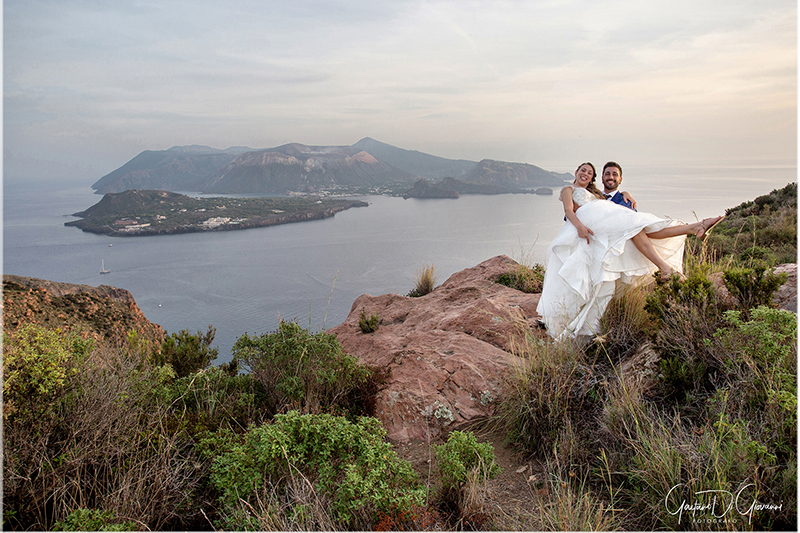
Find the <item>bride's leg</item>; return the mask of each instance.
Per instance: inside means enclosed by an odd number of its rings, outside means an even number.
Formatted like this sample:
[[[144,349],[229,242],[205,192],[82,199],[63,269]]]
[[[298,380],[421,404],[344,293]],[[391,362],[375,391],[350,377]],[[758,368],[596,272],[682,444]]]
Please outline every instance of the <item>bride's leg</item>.
[[[664,261],[655,249],[650,241],[649,235],[642,230],[632,238],[633,243],[642,254],[649,260],[657,266],[662,273],[662,277],[668,277],[672,272],[672,267]]]
[[[653,232],[645,234],[650,238],[653,238],[657,239],[673,237],[681,235],[696,234],[702,227],[702,221],[689,224],[672,226]]]
[[[672,226],[651,233],[647,233],[648,237],[658,239],[678,236],[683,235],[694,234],[699,238],[717,224],[724,216],[709,218],[694,223],[682,225]]]

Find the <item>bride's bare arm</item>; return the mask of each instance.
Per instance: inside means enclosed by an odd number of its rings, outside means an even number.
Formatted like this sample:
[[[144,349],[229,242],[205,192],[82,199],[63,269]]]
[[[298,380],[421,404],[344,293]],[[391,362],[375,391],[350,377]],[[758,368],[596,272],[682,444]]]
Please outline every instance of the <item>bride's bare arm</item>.
[[[589,236],[593,234],[592,230],[585,226],[576,216],[577,206],[573,203],[572,194],[573,190],[572,187],[565,187],[561,193],[561,200],[563,204],[566,218],[576,227],[579,237],[587,239],[587,245],[590,241]]]

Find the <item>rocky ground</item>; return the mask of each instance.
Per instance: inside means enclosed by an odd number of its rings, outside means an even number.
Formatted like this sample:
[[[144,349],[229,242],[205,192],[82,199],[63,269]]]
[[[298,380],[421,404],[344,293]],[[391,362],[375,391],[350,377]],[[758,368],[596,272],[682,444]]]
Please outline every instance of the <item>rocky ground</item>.
[[[126,290],[104,285],[98,287],[49,281],[13,275],[3,275],[3,332],[13,331],[21,325],[29,323],[81,333],[88,337],[112,339],[133,330],[137,331],[141,339],[160,344],[164,337],[164,331],[159,325],[151,323],[144,315],[136,303],[132,294]]]

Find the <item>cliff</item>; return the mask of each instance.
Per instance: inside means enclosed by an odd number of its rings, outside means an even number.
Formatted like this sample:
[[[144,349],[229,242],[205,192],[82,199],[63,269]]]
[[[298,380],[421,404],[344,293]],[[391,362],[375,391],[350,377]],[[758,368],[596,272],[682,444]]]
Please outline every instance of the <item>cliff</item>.
[[[164,330],[157,324],[151,323],[143,314],[129,291],[105,285],[97,287],[86,285],[63,283],[13,275],[3,275],[3,331],[8,332],[13,331],[21,325],[29,323],[81,333],[85,336],[100,339],[112,339],[136,330],[140,338],[159,345],[164,339]]]
[[[337,336],[346,351],[367,363],[391,371],[384,388],[378,392],[376,415],[382,422],[390,439],[401,442],[433,439],[460,424],[486,416],[493,411],[492,401],[501,395],[504,377],[515,360],[510,343],[514,332],[531,330],[538,335],[544,335],[543,331],[533,328],[539,295],[523,293],[494,282],[497,278],[516,269],[517,263],[505,256],[499,256],[453,275],[434,291],[422,297],[414,298],[393,294],[379,296],[363,295],[356,300],[346,321],[328,331]],[[368,317],[378,313],[380,323],[376,332],[363,334],[358,324],[362,310]]]

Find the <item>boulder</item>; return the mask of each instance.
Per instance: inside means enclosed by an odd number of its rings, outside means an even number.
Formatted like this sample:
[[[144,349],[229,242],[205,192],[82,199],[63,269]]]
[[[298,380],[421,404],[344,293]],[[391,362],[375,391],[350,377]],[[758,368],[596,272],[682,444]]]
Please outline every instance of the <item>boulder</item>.
[[[538,294],[526,294],[499,284],[493,280],[519,267],[517,263],[506,256],[497,256],[476,266],[454,274],[443,284],[427,295],[415,298],[392,294],[379,296],[363,295],[356,299],[346,320],[328,332],[336,335],[346,351],[367,364],[392,371],[378,396],[376,416],[383,422],[390,439],[396,442],[434,439],[446,431],[491,414],[494,400],[500,396],[504,380],[519,362],[514,353],[515,340],[526,334],[541,336],[545,333],[536,327]],[[363,333],[359,325],[362,310],[367,317],[377,314],[380,318],[378,329],[371,333]]]

